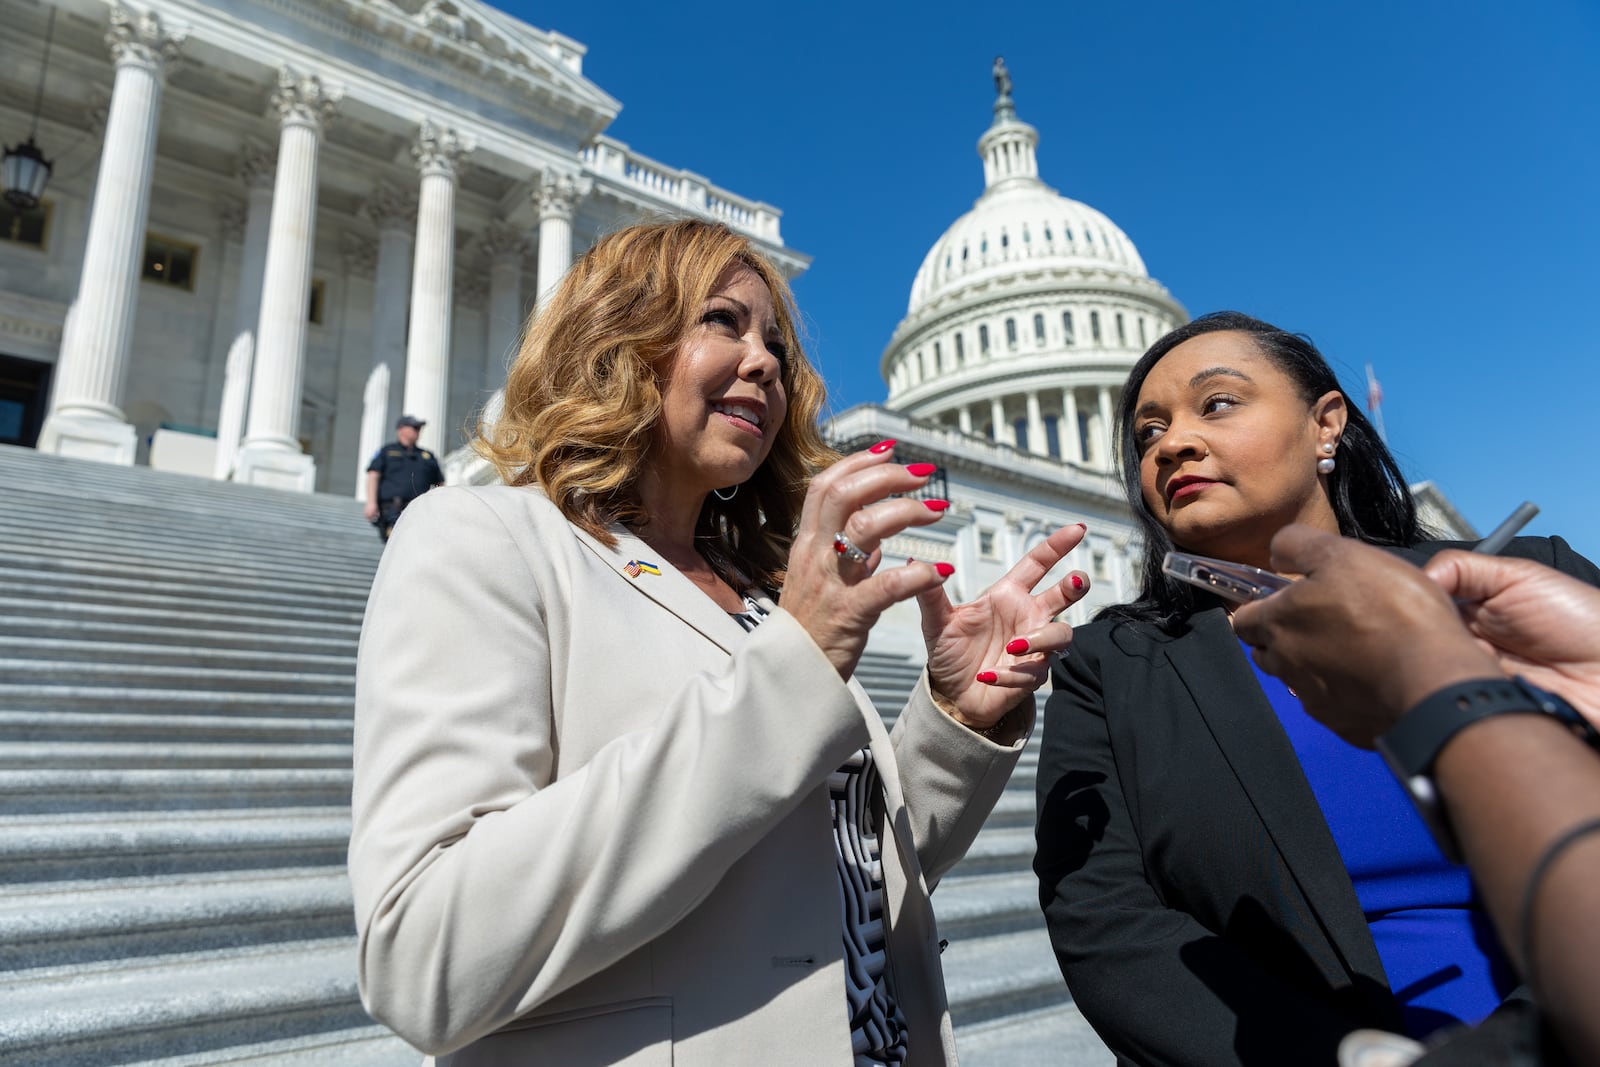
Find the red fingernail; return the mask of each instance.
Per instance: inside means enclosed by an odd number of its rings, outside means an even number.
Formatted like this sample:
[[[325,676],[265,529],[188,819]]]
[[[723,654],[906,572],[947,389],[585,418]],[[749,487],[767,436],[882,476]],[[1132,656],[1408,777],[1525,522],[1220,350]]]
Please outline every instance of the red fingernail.
[[[930,499],[923,501],[925,507],[936,512],[944,512],[950,505],[950,501],[942,499]]]
[[[1084,587],[1084,582],[1081,576],[1075,573],[1070,576],[1071,583],[1076,590],[1082,590]]]
[[[949,563],[941,562],[934,564],[937,573],[942,577],[949,577],[954,573],[955,567]]]
[[[913,475],[919,477],[924,477],[932,474],[937,470],[937,466],[932,463],[915,463],[906,465],[906,470]]]
[[[1078,528],[1086,530],[1086,523],[1080,522],[1076,524]]]
[[[1025,639],[1019,638],[1011,641],[1005,647],[1006,652],[1013,655],[1019,655],[1027,652],[1030,647],[1029,642]]]
[[[886,439],[870,447],[868,451],[875,454],[883,454],[893,449],[898,442],[893,439]]]
[[[980,671],[975,676],[976,681],[985,684],[995,684],[998,679],[996,672],[992,671]]]

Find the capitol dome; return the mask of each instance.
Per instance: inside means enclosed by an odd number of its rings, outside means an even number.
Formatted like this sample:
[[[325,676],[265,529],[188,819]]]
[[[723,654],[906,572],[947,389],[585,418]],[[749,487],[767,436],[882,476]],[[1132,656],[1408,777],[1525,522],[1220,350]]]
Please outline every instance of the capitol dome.
[[[1188,318],[1184,310],[1148,272],[1132,240],[1104,214],[1051,188],[1039,176],[1036,154],[1039,132],[1018,118],[1004,61],[996,60],[994,121],[978,142],[986,186],[971,210],[957,219],[931,247],[912,284],[907,312],[884,353],[881,370],[889,388],[888,407],[1036,454],[1104,470],[1111,468],[1110,418],[1129,368],[1152,341]]]

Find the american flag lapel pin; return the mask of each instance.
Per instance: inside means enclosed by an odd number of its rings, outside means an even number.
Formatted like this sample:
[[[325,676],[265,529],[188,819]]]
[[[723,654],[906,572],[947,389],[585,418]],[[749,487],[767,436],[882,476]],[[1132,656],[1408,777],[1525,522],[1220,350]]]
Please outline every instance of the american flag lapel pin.
[[[631,578],[638,578],[641,573],[656,575],[662,574],[659,567],[652,563],[640,560],[630,560],[624,568],[625,573]]]

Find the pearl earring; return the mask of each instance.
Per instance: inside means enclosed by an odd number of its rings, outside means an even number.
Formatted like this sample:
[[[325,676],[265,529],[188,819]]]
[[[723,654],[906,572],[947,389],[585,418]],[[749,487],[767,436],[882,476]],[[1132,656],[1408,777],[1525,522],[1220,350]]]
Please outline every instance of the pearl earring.
[[[1330,474],[1336,469],[1336,463],[1333,457],[1335,446],[1331,443],[1324,443],[1321,448],[1326,455],[1317,461],[1316,466],[1318,473],[1324,475]]]

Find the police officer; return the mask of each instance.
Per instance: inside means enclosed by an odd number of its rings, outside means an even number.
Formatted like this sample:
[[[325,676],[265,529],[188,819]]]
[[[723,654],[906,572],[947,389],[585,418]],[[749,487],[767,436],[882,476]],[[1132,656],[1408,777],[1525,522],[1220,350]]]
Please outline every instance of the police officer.
[[[386,542],[402,511],[413,500],[435,486],[444,484],[445,479],[435,454],[417,447],[418,435],[426,422],[411,415],[401,415],[396,424],[396,441],[384,445],[374,456],[367,469],[365,517],[378,527],[381,538]]]

